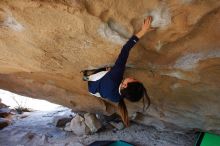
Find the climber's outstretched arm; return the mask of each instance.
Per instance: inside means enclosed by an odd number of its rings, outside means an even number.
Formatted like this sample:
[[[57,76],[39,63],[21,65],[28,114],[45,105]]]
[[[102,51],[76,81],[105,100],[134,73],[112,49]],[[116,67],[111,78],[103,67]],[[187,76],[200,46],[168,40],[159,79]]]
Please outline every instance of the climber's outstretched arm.
[[[142,26],[140,31],[131,37],[128,41],[123,47],[116,61],[114,66],[113,67],[110,72],[112,80],[119,81],[122,79],[124,73],[125,67],[129,53],[131,49],[138,41],[142,36],[150,30],[150,26],[152,19],[152,18],[150,15],[144,22]]]

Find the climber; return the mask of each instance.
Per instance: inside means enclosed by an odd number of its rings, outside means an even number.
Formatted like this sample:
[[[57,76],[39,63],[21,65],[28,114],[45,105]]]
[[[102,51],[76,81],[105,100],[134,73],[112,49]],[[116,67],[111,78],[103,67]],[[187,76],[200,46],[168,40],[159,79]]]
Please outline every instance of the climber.
[[[131,77],[130,77],[123,79],[123,75],[125,70],[125,66],[129,55],[129,52],[131,49],[138,41],[142,36],[150,30],[150,26],[152,21],[152,17],[148,16],[145,20],[140,31],[131,37],[128,41],[123,47],[116,61],[114,66],[109,69],[103,68],[96,70],[94,70],[93,74],[89,75],[87,73],[89,72],[85,71],[84,72],[84,80],[88,80],[88,89],[91,94],[95,96],[104,98],[105,99],[109,100],[118,104],[118,112],[125,126],[129,126],[129,122],[127,109],[125,103],[124,104],[124,99],[126,99],[132,102],[136,102],[143,98],[144,109],[148,108],[150,104],[150,100],[145,88],[142,83],[135,79]],[[144,97],[148,100],[148,104],[147,108],[145,108],[145,104]]]

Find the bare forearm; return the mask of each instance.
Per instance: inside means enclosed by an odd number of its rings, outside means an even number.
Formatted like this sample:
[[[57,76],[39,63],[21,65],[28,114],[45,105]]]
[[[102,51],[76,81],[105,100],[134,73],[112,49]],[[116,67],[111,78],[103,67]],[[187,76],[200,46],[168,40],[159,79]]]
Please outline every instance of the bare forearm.
[[[140,39],[143,35],[144,37],[145,32],[141,31],[140,31],[134,35],[136,36]]]

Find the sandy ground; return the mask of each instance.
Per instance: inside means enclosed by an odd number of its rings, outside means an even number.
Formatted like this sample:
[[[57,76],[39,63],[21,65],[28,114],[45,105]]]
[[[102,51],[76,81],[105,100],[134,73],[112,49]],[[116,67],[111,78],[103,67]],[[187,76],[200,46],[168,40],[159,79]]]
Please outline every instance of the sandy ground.
[[[15,116],[12,124],[0,131],[0,146],[76,146],[87,145],[97,140],[123,140],[134,144],[138,146],[193,146],[193,134],[185,134],[175,133],[167,131],[157,131],[155,128],[136,124],[134,123],[128,128],[121,130],[110,129],[101,131],[92,135],[81,136],[77,136],[71,132],[66,132],[54,126],[52,121],[54,116],[63,115],[69,116],[71,113],[70,109],[64,108],[60,108],[53,111],[46,112],[38,111],[33,112],[29,113],[25,113],[19,116]]]

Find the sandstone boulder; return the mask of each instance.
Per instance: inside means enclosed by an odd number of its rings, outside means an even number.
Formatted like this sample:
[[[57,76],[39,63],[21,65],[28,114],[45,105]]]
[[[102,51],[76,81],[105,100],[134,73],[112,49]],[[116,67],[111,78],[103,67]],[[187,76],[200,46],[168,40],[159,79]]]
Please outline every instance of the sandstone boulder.
[[[65,131],[71,132],[72,130],[70,126],[71,122],[70,122],[66,123],[66,124],[64,128]]]
[[[125,77],[132,76],[142,82],[145,86],[152,101],[152,105],[147,112],[142,113],[142,102],[134,103],[126,102],[129,114],[140,112],[143,117],[143,124],[156,126],[166,129],[163,123],[167,123],[175,130],[177,126],[186,129],[198,128],[200,129],[220,132],[220,89],[220,29],[219,25],[220,17],[220,0],[171,0],[167,1],[155,0],[120,0],[116,1],[112,0],[27,0],[0,0],[0,88],[6,90],[35,98],[39,98],[63,105],[73,109],[73,111],[83,111],[93,113],[102,113],[106,115],[110,115],[116,112],[116,106],[100,99],[92,96],[88,93],[87,83],[82,81],[82,77],[81,70],[114,64],[122,46],[131,35],[138,31],[145,17],[149,15],[153,16],[153,21],[152,26],[158,29],[152,31],[145,35],[131,51],[128,59]],[[150,120],[146,120],[149,115]]]
[[[79,136],[88,134],[89,133],[89,129],[85,123],[85,119],[78,114],[76,114],[76,116],[71,120],[70,127],[73,132],[77,135]]]
[[[102,125],[95,115],[96,114],[86,113],[84,116],[85,122],[86,124],[89,128],[92,133],[97,132],[102,126]]]

